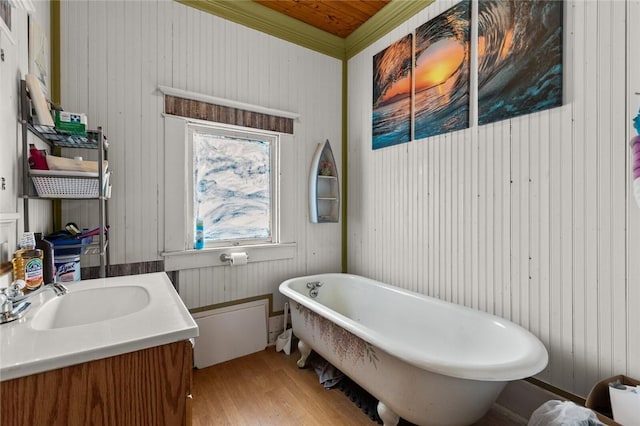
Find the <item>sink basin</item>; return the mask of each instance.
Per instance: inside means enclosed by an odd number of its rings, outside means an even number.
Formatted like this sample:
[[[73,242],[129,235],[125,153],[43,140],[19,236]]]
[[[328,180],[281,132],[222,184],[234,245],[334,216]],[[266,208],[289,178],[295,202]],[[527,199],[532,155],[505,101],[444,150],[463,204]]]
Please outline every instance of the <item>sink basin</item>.
[[[0,381],[5,381],[105,358],[198,337],[198,327],[176,290],[166,272],[157,272],[144,274],[91,279],[65,283],[69,293],[56,297],[53,291],[47,290],[29,296],[30,307],[21,319],[0,325]]]
[[[47,330],[84,325],[118,318],[141,310],[149,305],[150,299],[149,292],[142,286],[116,286],[95,288],[70,292],[64,295],[55,297],[44,304],[35,315],[31,324],[33,329],[40,330]]]

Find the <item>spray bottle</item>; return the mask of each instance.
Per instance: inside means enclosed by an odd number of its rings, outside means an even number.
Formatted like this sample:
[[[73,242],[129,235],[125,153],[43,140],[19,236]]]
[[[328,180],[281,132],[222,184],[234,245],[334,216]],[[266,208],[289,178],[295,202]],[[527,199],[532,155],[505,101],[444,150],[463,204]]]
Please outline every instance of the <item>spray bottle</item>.
[[[196,226],[195,239],[194,248],[198,250],[203,249],[204,247],[204,226],[203,219],[197,217],[196,222]]]
[[[637,133],[639,133],[631,139],[630,143],[631,153],[632,168],[633,184],[633,190],[637,204],[640,208],[640,109],[638,113],[634,119],[633,123]]]

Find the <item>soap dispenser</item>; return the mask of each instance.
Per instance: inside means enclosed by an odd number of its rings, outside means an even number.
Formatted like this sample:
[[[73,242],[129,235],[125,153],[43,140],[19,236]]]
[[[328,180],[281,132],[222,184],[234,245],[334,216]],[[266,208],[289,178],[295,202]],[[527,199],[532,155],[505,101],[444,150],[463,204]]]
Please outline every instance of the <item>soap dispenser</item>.
[[[42,250],[36,248],[35,236],[30,232],[24,232],[20,244],[20,249],[14,253],[14,258],[12,259],[14,280],[25,280],[27,290],[34,290],[40,287],[43,282],[43,255]]]

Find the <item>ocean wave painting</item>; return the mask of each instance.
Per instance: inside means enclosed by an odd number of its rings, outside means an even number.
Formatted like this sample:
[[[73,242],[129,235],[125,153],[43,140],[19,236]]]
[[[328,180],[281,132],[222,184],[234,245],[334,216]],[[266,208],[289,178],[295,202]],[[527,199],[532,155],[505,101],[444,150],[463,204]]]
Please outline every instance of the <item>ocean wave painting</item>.
[[[271,237],[270,172],[270,143],[262,141],[225,138],[196,133],[194,137],[194,187],[195,207],[194,216],[203,218],[205,240],[221,241],[239,239],[258,239]]]
[[[470,33],[471,1],[467,0],[459,3],[416,29],[415,74],[415,105],[414,138],[420,139],[469,127]]]
[[[372,125],[372,148],[377,149],[411,141],[411,84],[412,50],[413,36],[409,34],[377,54],[373,58],[373,102]]]
[[[489,123],[562,105],[562,80],[563,0],[480,0],[478,22],[478,120],[480,125]]]

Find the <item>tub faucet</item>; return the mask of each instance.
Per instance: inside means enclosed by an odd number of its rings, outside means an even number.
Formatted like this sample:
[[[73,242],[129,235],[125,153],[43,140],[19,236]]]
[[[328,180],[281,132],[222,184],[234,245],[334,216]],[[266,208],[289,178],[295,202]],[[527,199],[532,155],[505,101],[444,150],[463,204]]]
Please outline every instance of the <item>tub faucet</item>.
[[[318,281],[313,281],[315,282],[308,282],[307,281],[306,286],[309,290],[309,296],[312,298],[316,298],[318,294],[318,288],[322,286],[322,283]]]

